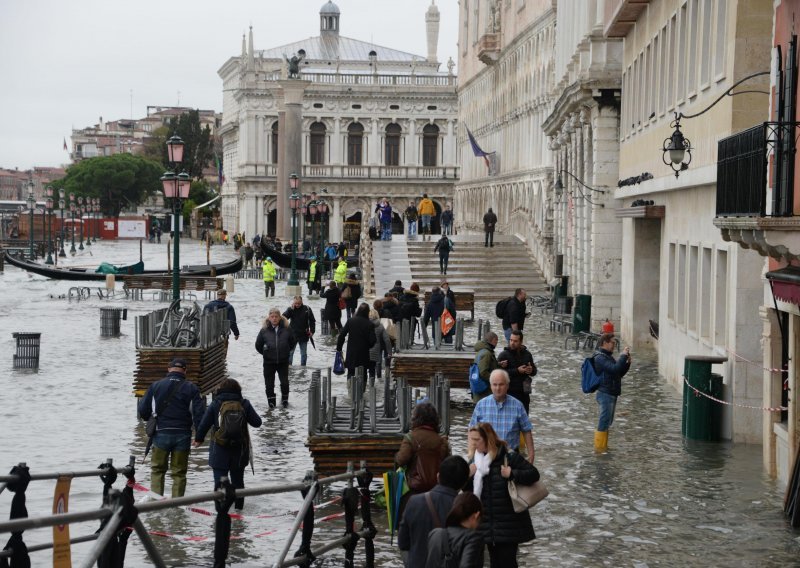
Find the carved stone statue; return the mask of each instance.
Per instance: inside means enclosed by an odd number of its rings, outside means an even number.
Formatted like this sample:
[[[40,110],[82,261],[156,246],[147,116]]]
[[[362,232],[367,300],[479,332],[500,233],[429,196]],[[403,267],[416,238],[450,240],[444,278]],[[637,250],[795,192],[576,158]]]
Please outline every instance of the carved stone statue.
[[[453,70],[455,66],[455,64],[452,58],[453,57],[450,57],[447,63],[448,72],[450,76],[453,76]]]
[[[300,64],[305,57],[305,53],[294,54],[291,58],[287,57],[284,53],[284,57],[288,65],[288,78],[292,78],[297,79],[300,75]]]

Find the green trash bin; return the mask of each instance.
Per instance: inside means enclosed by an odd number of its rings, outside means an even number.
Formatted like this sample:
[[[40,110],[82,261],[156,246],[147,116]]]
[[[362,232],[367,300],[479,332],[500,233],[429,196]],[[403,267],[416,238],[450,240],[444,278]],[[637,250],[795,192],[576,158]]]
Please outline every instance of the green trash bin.
[[[695,440],[712,441],[721,441],[722,419],[722,404],[694,391],[689,385],[701,393],[706,394],[717,399],[722,399],[722,376],[711,372],[711,365],[726,362],[728,357],[698,355],[685,357],[684,375],[690,385],[684,383],[683,396],[682,433],[684,437]]]
[[[577,294],[575,298],[573,314],[573,333],[576,334],[582,332],[586,332],[590,331],[591,305],[591,296],[584,294]]]

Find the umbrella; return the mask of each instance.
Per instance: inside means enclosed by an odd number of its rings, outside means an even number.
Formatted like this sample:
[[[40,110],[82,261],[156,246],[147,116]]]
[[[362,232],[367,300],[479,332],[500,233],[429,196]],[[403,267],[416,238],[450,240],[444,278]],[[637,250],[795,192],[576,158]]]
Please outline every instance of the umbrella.
[[[313,335],[309,335],[309,339],[311,343],[313,348],[316,350],[316,347],[315,342],[313,338]]]
[[[406,482],[405,469],[403,466],[394,471],[390,471],[383,474],[384,484],[384,494],[386,498],[387,512],[387,516],[390,532],[390,544],[392,544],[395,531],[399,528],[399,522],[400,506],[402,497],[409,489]]]
[[[152,446],[153,442],[153,437],[149,437],[146,446],[142,462],[142,464],[144,464],[146,460],[148,454]]]

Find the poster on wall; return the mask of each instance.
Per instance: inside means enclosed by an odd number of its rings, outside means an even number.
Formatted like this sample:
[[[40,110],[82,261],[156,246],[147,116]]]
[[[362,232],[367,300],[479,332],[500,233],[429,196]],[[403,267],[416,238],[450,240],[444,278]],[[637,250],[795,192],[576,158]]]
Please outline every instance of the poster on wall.
[[[107,231],[114,231],[115,229],[115,222],[113,221],[104,221],[104,230]]]
[[[144,238],[147,236],[146,231],[146,224],[145,220],[123,220],[121,218],[118,222],[118,238],[124,239],[125,238]]]

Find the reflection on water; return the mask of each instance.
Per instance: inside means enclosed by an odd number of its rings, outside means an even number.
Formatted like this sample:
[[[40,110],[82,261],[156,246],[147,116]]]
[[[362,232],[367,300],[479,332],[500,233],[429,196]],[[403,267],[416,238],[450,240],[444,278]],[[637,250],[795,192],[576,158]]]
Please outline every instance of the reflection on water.
[[[785,566],[798,564],[799,534],[789,529],[781,513],[782,492],[762,472],[760,446],[685,442],[680,433],[681,397],[658,378],[656,362],[652,353],[634,353],[634,367],[625,379],[607,455],[596,456],[591,448],[597,412],[593,396],[581,393],[579,371],[584,351],[563,351],[563,337],[550,334],[543,322],[529,323],[527,342],[541,371],[535,380],[531,412],[537,448],[537,463],[550,490],[550,497],[533,511],[537,540],[521,547],[522,566],[655,565]],[[164,306],[149,300],[126,303],[123,298],[69,302],[59,298],[74,284],[44,280],[8,266],[0,281],[7,302],[0,303],[0,406],[0,469],[25,460],[34,472],[90,468],[111,457],[120,465],[133,453],[140,465],[145,435],[136,417],[131,385],[135,361],[133,317]],[[304,445],[307,421],[306,394],[312,368],[331,364],[335,344],[328,338],[317,338],[317,350],[309,349],[309,369],[291,369],[291,408],[266,412],[260,356],[254,350],[254,338],[269,307],[290,305],[279,283],[277,299],[266,300],[259,280],[237,280],[235,292],[228,297],[236,309],[243,336],[229,346],[229,374],[241,382],[245,394],[266,418],[264,427],[253,433],[256,477],[248,471],[244,482],[250,485],[300,479],[313,464]],[[264,565],[280,550],[302,499],[297,493],[247,499],[244,520],[234,520],[229,560],[236,566]],[[207,565],[213,550],[213,517],[182,510],[147,515],[144,520],[169,566]],[[30,374],[11,371],[15,331],[43,331],[40,373]],[[103,260],[125,263],[139,256],[137,243],[99,243],[76,260],[91,265]],[[96,508],[100,502],[102,483],[97,479],[75,479],[69,506],[74,511]],[[122,323],[123,337],[100,339],[100,305],[128,306],[130,319]],[[456,451],[465,451],[465,434],[471,408],[464,393],[455,392],[451,438]],[[192,453],[187,493],[210,490],[212,482],[205,447]],[[380,530],[375,551],[380,567],[401,567],[396,549],[390,545],[383,511],[373,511]],[[46,514],[52,508],[52,482],[33,482],[27,491],[30,515]],[[166,245],[143,245],[146,265],[153,268],[166,265]],[[128,566],[148,565],[138,538],[132,537],[128,550]],[[205,251],[191,241],[182,248],[181,259],[188,263],[204,262]],[[343,534],[342,520],[321,522],[317,529],[326,540]],[[49,530],[28,531],[28,544],[50,540]],[[493,320],[493,305],[478,305],[476,316]],[[233,251],[216,246],[211,261],[224,261]],[[96,525],[87,523],[72,528],[73,536],[94,532]],[[149,463],[139,469],[136,480],[149,486]],[[91,545],[83,544],[73,549],[73,559],[78,563]],[[10,506],[10,494],[0,494],[0,515]],[[340,566],[341,553],[317,565]],[[47,552],[34,555],[34,566],[50,560]],[[341,491],[341,486],[325,490],[323,502]],[[319,511],[319,517],[340,511],[335,504]],[[317,314],[324,303],[314,298],[308,302]],[[466,334],[474,340],[474,326]],[[200,506],[213,511],[213,503]]]

